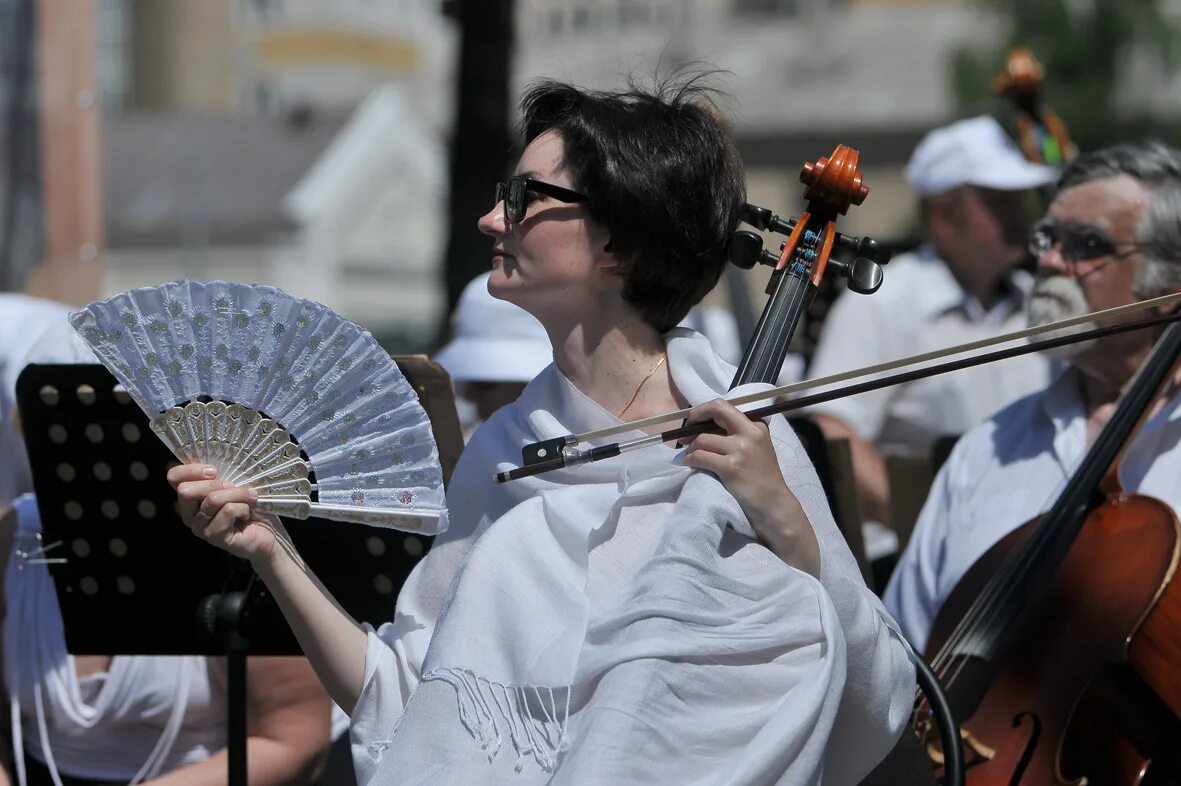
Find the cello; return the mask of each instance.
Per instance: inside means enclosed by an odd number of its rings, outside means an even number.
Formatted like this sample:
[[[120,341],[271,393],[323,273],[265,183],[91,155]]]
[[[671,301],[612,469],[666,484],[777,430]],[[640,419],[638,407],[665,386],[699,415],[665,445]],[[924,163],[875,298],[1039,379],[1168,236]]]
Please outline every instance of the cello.
[[[774,267],[767,289],[769,297],[729,388],[751,383],[776,383],[796,329],[830,267],[847,280],[850,290],[860,294],[871,294],[881,287],[884,276],[881,267],[891,256],[870,237],[857,238],[836,232],[837,216],[845,214],[851,205],[860,205],[869,193],[859,169],[859,152],[839,144],[831,155],[803,165],[799,180],[807,186],[804,196],[809,205],[797,218],[782,220],[764,208],[746,205],[744,220],[759,229],[787,235],[778,255],[762,250],[762,238],[749,231],[737,231],[730,245],[730,261],[739,268],[751,269],[758,262]]]
[[[1070,784],[1094,786],[1174,782],[1181,773],[1181,760],[1169,745],[1181,729],[1181,589],[1174,576],[1181,554],[1181,526],[1172,508],[1155,498],[1119,490],[1114,471],[1124,446],[1173,373],[1181,353],[1181,324],[1168,327],[1127,387],[1111,417],[1048,512],[1008,534],[974,564],[955,587],[935,619],[926,653],[958,716],[967,750],[967,783],[973,786]],[[926,733],[922,707],[916,715],[919,733]],[[937,746],[931,744],[932,759],[939,761]]]

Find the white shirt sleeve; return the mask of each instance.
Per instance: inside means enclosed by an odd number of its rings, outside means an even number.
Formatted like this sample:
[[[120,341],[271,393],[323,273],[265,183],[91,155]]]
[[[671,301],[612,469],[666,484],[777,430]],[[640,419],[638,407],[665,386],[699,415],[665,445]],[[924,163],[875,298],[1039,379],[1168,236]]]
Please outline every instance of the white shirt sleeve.
[[[872,298],[846,292],[836,299],[826,319],[823,331],[808,370],[808,378],[814,379],[893,360],[898,356],[890,342],[892,333],[880,303]],[[823,414],[839,418],[865,440],[874,442],[881,434],[894,393],[894,387],[842,398],[809,408],[808,413]]]

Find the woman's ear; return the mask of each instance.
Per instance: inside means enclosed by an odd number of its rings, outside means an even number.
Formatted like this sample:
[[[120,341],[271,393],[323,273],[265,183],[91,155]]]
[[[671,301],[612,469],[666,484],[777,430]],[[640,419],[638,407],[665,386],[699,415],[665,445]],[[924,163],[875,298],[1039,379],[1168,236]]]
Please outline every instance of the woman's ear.
[[[616,253],[613,238],[608,235],[598,243],[601,250],[598,255],[597,266],[616,275],[622,275],[622,269],[621,261]]]

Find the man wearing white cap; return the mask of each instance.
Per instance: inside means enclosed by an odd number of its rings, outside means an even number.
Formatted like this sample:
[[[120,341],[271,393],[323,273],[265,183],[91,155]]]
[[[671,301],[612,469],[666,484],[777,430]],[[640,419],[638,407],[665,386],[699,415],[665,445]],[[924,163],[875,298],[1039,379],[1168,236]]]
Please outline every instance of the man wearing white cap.
[[[885,284],[872,298],[839,297],[830,311],[808,375],[815,378],[1023,328],[1023,305],[1033,278],[1017,267],[1026,257],[1030,191],[1055,182],[1057,170],[1028,162],[994,119],[983,116],[960,121],[928,133],[914,150],[905,175],[918,196],[927,242],[913,253],[897,256],[886,269]],[[862,511],[868,521],[889,523],[889,494],[884,459],[888,455],[928,456],[939,436],[960,434],[1009,402],[1046,385],[1049,373],[1046,359],[1033,355],[991,366],[939,376],[839,400],[817,407],[814,414],[825,434],[850,438]],[[877,531],[886,537],[866,538],[871,558],[893,551],[890,534]]]
[[[469,437],[476,427],[500,408],[516,400],[528,382],[553,361],[553,355],[548,336],[538,321],[518,306],[492,297],[488,291],[488,272],[470,281],[462,293],[453,318],[454,338],[436,354],[435,359],[448,372],[456,386],[457,403],[465,439]]]

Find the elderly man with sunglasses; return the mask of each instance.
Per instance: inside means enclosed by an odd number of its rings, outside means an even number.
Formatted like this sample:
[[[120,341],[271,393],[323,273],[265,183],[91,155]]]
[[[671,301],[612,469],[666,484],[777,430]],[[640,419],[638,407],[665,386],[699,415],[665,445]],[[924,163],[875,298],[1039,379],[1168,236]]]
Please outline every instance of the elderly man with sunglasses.
[[[1020,399],[967,433],[958,443],[936,479],[913,534],[886,591],[885,602],[916,649],[924,649],[934,618],[953,588],[975,561],[1007,534],[1048,508],[1114,409],[1115,400],[1149,352],[1161,330],[1141,330],[1060,349],[1066,365],[1045,390]],[[1159,142],[1115,145],[1077,158],[1063,173],[1048,213],[1033,229],[1030,246],[1038,259],[1038,279],[1026,308],[1030,324],[1042,324],[1181,290],[1181,158]],[[1125,450],[1117,470],[1123,489],[1159,498],[1181,511],[1181,372],[1177,373],[1148,411],[1148,417]]]

